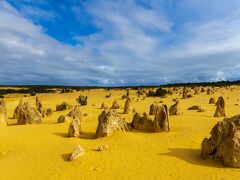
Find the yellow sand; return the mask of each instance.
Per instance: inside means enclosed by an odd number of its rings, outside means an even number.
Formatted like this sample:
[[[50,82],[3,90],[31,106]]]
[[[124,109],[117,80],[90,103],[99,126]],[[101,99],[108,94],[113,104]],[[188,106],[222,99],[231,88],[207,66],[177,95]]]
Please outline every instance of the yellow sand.
[[[115,133],[113,136],[97,139],[93,139],[96,129],[98,121],[97,117],[101,112],[101,103],[107,101],[110,106],[115,99],[119,99],[120,104],[123,106],[125,101],[120,99],[124,91],[112,90],[112,97],[106,100],[105,95],[110,93],[101,89],[82,92],[78,92],[62,94],[41,94],[40,97],[45,108],[50,108],[55,109],[56,105],[64,101],[74,105],[76,97],[81,94],[88,95],[88,105],[81,107],[84,113],[88,113],[88,115],[82,123],[83,130],[88,133],[88,139],[72,138],[67,137],[69,123],[57,124],[57,118],[62,114],[68,113],[68,111],[56,112],[51,116],[43,119],[43,124],[39,125],[16,125],[16,120],[12,119],[13,111],[22,95],[10,95],[6,98],[8,113],[8,127],[0,127],[0,180],[11,179],[76,179],[166,179],[240,179],[240,169],[228,168],[223,166],[220,162],[212,160],[204,160],[200,158],[200,146],[204,137],[209,136],[209,133],[214,124],[223,118],[212,118],[216,107],[208,104],[210,97],[217,97],[223,93],[226,103],[226,113],[228,117],[236,114],[240,112],[240,106],[235,105],[240,97],[240,90],[229,91],[225,89],[213,95],[200,94],[185,100],[180,100],[181,112],[184,114],[180,116],[170,116],[170,122],[171,132],[167,133],[122,132]],[[136,102],[137,97],[133,89],[130,94],[135,97],[133,107],[139,112],[149,112],[149,107],[151,103],[161,100],[169,106],[173,104],[172,99],[180,96],[175,94],[166,98],[147,98],[142,101]],[[86,151],[84,155],[77,160],[72,162],[67,162],[69,155],[77,144],[80,144]],[[186,110],[193,105],[199,105],[207,111],[202,113]],[[109,150],[100,152],[94,150],[101,144],[105,144],[109,145]],[[35,102],[35,97],[25,97],[33,106]],[[131,122],[133,114],[128,115],[123,115],[127,121]],[[117,111],[122,112],[123,108]]]

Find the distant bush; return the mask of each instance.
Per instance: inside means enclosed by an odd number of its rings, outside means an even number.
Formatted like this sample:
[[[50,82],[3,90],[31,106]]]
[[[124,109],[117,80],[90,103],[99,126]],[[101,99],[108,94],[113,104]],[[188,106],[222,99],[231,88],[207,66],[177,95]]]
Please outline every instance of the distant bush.
[[[87,96],[84,96],[80,95],[76,100],[79,104],[83,106],[86,105],[87,105]]]
[[[154,91],[150,89],[148,92],[147,96],[151,96],[164,97],[168,94],[169,94],[169,91],[166,90],[161,87],[159,88],[155,91]]]

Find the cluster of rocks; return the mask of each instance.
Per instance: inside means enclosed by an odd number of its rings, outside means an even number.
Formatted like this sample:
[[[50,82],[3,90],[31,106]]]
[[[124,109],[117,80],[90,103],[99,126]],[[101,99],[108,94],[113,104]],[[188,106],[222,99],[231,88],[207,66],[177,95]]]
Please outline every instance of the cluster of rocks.
[[[201,154],[202,158],[206,159],[209,158],[216,159],[222,161],[224,165],[234,167],[240,167],[240,115],[237,115],[230,118],[226,118],[222,121],[217,123],[212,129],[210,135],[211,133],[211,138],[205,138],[202,143],[201,146]]]
[[[142,131],[157,132],[168,132],[169,130],[169,122],[168,109],[166,105],[161,105],[163,106],[157,106],[157,110],[156,111],[154,120],[153,120],[145,113],[144,112],[142,117],[139,113],[136,113],[133,117],[132,123],[131,124],[132,128],[138,130]]]
[[[23,124],[40,124],[42,122],[42,118],[41,114],[38,110],[37,108],[33,107],[32,108],[26,100],[24,103],[23,99],[20,99],[18,106],[15,109],[13,117],[17,119],[17,123],[22,125]]]

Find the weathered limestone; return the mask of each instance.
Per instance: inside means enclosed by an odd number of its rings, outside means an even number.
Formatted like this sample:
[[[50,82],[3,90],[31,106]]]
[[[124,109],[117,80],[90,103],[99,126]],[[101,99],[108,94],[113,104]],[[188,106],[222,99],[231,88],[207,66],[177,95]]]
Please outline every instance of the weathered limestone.
[[[18,111],[17,119],[17,123],[22,125],[23,124],[40,124],[42,120],[42,117],[39,111],[35,108],[30,106],[28,102],[24,102],[23,105],[19,106]]]
[[[109,147],[108,146],[107,144],[102,144],[104,145],[100,145],[97,149],[97,151],[107,151]]]
[[[134,129],[142,131],[157,132],[168,132],[169,130],[169,125],[168,110],[166,105],[164,105],[158,107],[157,112],[153,121],[145,112],[142,117],[137,113],[133,116],[132,127]]]
[[[81,106],[77,105],[67,114],[68,117],[77,118],[81,121],[83,120],[83,113],[80,109],[80,107]]]
[[[226,117],[225,110],[225,102],[222,96],[220,97],[219,97],[217,102],[216,103],[216,109],[214,115],[214,117]]]
[[[216,103],[214,98],[212,98],[214,97],[210,98],[209,103],[210,104],[215,104]]]
[[[75,117],[77,118],[73,118],[73,119],[69,126],[68,132],[68,136],[71,137],[80,137],[81,133],[81,123],[79,119],[80,118]]]
[[[69,161],[72,161],[77,159],[85,153],[85,150],[79,145],[78,145],[74,148],[73,152],[70,157]]]
[[[22,97],[19,101],[19,103],[17,107],[15,108],[13,116],[14,119],[18,119],[19,111],[21,109],[22,109],[24,103]]]
[[[128,114],[133,112],[132,103],[131,99],[129,98],[128,98],[125,103],[123,114]]]
[[[38,95],[36,98],[36,107],[39,112],[42,113],[42,103]]]
[[[230,118],[224,118],[223,121],[218,122],[212,129],[210,135],[211,133],[211,138],[204,138],[204,139],[201,146],[201,154],[202,158],[206,159],[209,158],[216,159],[222,161],[224,165],[233,167],[237,167],[240,168],[240,115],[237,115]]]
[[[156,115],[154,121],[154,131],[157,132],[169,132],[170,128],[169,127],[169,118],[168,109],[166,105],[164,105],[159,107]]]
[[[188,91],[186,87],[184,87],[182,94],[182,99],[187,99],[188,97]]]
[[[132,124],[132,128],[138,130],[142,131],[146,131],[153,132],[153,120],[147,115],[148,114],[144,112],[142,118],[141,115],[139,113],[135,113],[135,115],[133,117]]]
[[[156,104],[152,104],[150,107],[149,115],[156,115],[157,109],[158,109],[158,105]]]
[[[169,109],[169,113],[170,117],[172,115],[180,115],[179,108],[179,101],[177,100],[175,104],[172,105]]]
[[[61,115],[58,119],[58,123],[63,123],[68,121],[69,120],[67,116],[63,115]]]
[[[7,126],[7,110],[5,101],[2,99],[0,101],[0,126]]]
[[[96,138],[98,138],[108,136],[112,134],[117,131],[128,131],[130,130],[130,126],[128,124],[125,120],[126,119],[121,118],[115,111],[107,109],[105,109],[98,117],[98,122],[99,120],[98,126],[96,132]]]
[[[115,100],[112,105],[111,109],[119,109],[120,107],[120,106],[117,101],[118,100]]]

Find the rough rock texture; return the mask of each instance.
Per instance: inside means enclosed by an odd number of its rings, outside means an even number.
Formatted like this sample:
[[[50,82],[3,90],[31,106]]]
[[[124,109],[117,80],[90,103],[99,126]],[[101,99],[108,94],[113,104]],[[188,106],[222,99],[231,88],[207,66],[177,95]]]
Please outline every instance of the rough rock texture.
[[[116,100],[115,100],[112,105],[111,109],[116,109],[120,108],[120,106]]]
[[[157,132],[169,132],[170,128],[169,127],[169,117],[167,105],[163,105],[158,108],[157,113],[154,120],[154,131]]]
[[[169,109],[169,113],[170,117],[172,115],[180,115],[179,108],[179,101],[176,101],[176,103],[172,105]]]
[[[216,109],[214,115],[214,117],[226,117],[225,110],[225,102],[223,98],[224,97],[219,97],[217,102],[216,103]]]
[[[132,103],[131,99],[129,98],[128,98],[125,103],[123,114],[128,114],[133,112]]]
[[[137,113],[134,115],[132,123],[132,128],[138,130],[142,131],[157,132],[161,132],[163,131],[168,132],[169,130],[169,123],[168,114],[168,110],[166,105],[162,105],[164,106],[159,106],[156,113],[154,121],[145,113],[144,113],[142,117]]]
[[[142,118],[141,115],[139,113],[135,113],[135,115],[133,117],[132,124],[132,128],[138,130],[142,131],[146,131],[153,132],[153,120],[147,115],[148,114],[144,112]]]
[[[215,104],[216,103],[214,98],[212,98],[214,97],[210,98],[209,103],[210,104]]]
[[[42,103],[38,95],[36,98],[36,107],[39,112],[42,113]]]
[[[68,117],[64,115],[61,115],[58,119],[58,123],[63,123],[68,121]]]
[[[18,119],[19,111],[21,109],[22,109],[24,103],[22,97],[19,101],[19,103],[17,107],[15,108],[13,116],[14,119]]]
[[[207,158],[211,158],[216,159],[222,161],[224,165],[233,167],[237,167],[240,168],[240,115],[237,115],[230,118],[224,118],[223,121],[219,122],[212,128],[211,133],[211,137],[209,138],[205,138],[202,143],[201,148],[201,154],[202,158],[206,159]]]
[[[72,161],[77,159],[85,153],[85,150],[79,145],[78,145],[74,148],[73,152],[70,157],[69,161]]]
[[[78,118],[74,118],[70,124],[69,127],[68,132],[68,136],[71,137],[80,137],[81,133],[81,123],[79,119]]]
[[[42,117],[39,111],[35,108],[30,106],[28,102],[24,102],[22,106],[19,107],[18,112],[18,116],[17,123],[20,124],[40,124],[42,120]]]
[[[188,92],[187,88],[184,88],[182,94],[182,99],[187,99],[188,97]]]
[[[77,118],[81,121],[83,118],[83,113],[80,109],[80,107],[81,106],[77,105],[67,114],[68,117],[72,117],[73,119]]]
[[[7,124],[7,110],[5,101],[2,99],[0,101],[0,126],[6,126]]]
[[[152,104],[150,107],[149,115],[156,115],[157,109],[158,109],[158,105],[156,104]]]
[[[109,146],[108,148],[108,145],[104,144],[102,145],[100,145],[97,149],[97,151],[104,151],[108,150]]]
[[[98,138],[108,136],[112,134],[116,131],[129,131],[130,129],[130,128],[126,121],[118,115],[115,111],[107,109],[105,109],[98,117],[98,122],[99,120],[98,126],[96,132],[96,138]]]
[[[72,106],[65,102],[64,102],[61,104],[56,106],[56,111],[59,111],[68,110],[72,108]]]

